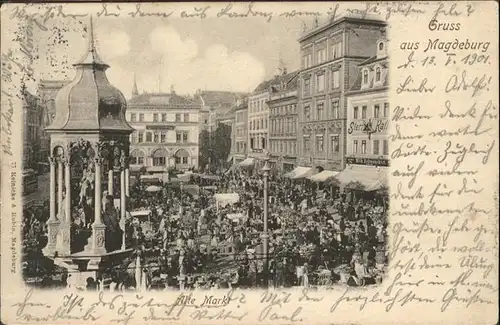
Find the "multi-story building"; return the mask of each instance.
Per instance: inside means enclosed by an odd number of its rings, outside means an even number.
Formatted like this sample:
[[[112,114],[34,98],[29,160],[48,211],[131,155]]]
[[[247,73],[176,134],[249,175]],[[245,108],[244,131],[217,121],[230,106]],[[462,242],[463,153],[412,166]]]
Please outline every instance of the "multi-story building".
[[[270,163],[283,171],[290,171],[296,166],[297,144],[297,130],[298,126],[297,107],[297,89],[298,71],[280,76],[278,81],[272,84],[272,91],[268,102],[269,110],[269,143]]]
[[[200,116],[200,126],[201,130],[206,130],[213,133],[217,127],[217,116],[223,115],[229,111],[235,104],[238,99],[246,95],[243,93],[224,91],[204,91],[198,90],[195,95],[195,99],[199,101],[201,105]]]
[[[346,111],[347,103],[345,94],[354,83],[358,75],[357,65],[376,54],[376,43],[384,31],[386,23],[382,21],[347,17],[342,17],[306,32],[299,40],[302,60],[299,78],[298,106],[299,112],[298,145],[299,157],[298,165],[308,166],[335,171],[340,171],[345,167],[346,133]]]
[[[130,137],[130,147],[131,169],[139,169],[144,166],[148,172],[165,171],[169,168],[174,168],[178,170],[186,170],[192,168],[198,168],[199,142],[199,118],[200,106],[198,102],[176,94],[172,89],[170,93],[145,93],[138,95],[135,86],[133,96],[128,102],[127,109],[127,121],[135,130]]]
[[[248,126],[248,154],[249,162],[256,159],[261,161],[268,156],[267,155],[269,138],[268,130],[269,114],[269,109],[267,102],[270,96],[270,87],[274,79],[263,82],[257,86],[253,93],[249,95],[247,116],[248,120],[247,124]]]
[[[40,80],[38,85],[37,94],[46,106],[50,115],[51,119],[53,118],[55,114],[55,99],[60,89],[70,83],[72,81],[66,80]],[[51,120],[50,123],[53,121]]]
[[[60,89],[69,83],[71,81],[65,80],[40,80],[37,91],[37,95],[40,99],[42,107],[42,112],[40,112],[40,124],[41,122],[39,137],[40,137],[39,156],[38,160],[39,162],[39,171],[48,171],[48,160],[50,148],[50,138],[47,132],[45,132],[45,128],[51,124],[55,116],[55,98]]]
[[[41,135],[43,132],[42,126],[45,121],[43,113],[44,115],[45,110],[39,97],[32,94],[25,89],[24,88],[22,93],[23,105],[23,152],[22,169],[38,169],[38,163],[42,162],[41,141]],[[43,161],[48,163],[48,160]]]
[[[238,164],[246,159],[247,152],[247,143],[248,139],[247,134],[247,125],[248,119],[247,114],[248,104],[248,100],[245,98],[238,101],[234,111],[234,119],[231,137],[231,148],[230,159],[232,159],[234,164]]]
[[[198,90],[195,94],[194,99],[199,102],[201,106],[200,115],[200,134],[201,138],[199,139],[200,147],[200,155],[199,159],[200,167],[203,167],[207,164],[212,164],[215,157],[214,151],[216,144],[212,141],[219,122],[234,106],[239,98],[246,96],[247,94],[243,93],[224,91],[206,91]],[[207,133],[202,131],[207,131]]]
[[[347,168],[342,173],[341,177],[350,179],[354,182],[363,184],[366,190],[375,190],[377,186],[386,185],[389,162],[389,125],[388,78],[388,61],[386,40],[382,37],[377,43],[377,55],[359,64],[359,72],[355,83],[347,94],[347,145],[346,160]]]

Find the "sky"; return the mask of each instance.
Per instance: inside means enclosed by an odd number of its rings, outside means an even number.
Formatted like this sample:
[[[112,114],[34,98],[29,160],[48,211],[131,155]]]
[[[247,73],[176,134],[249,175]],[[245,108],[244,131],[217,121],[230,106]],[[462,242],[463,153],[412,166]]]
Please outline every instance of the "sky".
[[[101,15],[104,4],[39,5],[34,3],[29,8],[43,28],[34,23],[30,25],[23,15],[14,18],[19,25],[30,31],[32,45],[33,61],[31,65],[35,72],[35,85],[28,84],[28,90],[36,89],[36,82],[43,79],[54,80],[74,79],[75,71],[72,66],[84,55],[88,46],[90,18],[92,14],[96,47],[100,56],[110,67],[107,72],[108,80],[130,98],[135,76],[139,92],[168,92],[173,89],[180,94],[193,94],[198,90],[219,90],[239,92],[252,92],[261,82],[274,77],[281,60],[289,72],[299,69],[300,62],[299,39],[304,31],[304,25],[308,30],[313,29],[317,15],[319,26],[329,21],[332,7],[341,6],[335,17],[340,16],[353,9],[367,7],[362,3],[341,4],[330,2],[274,3],[253,4],[195,3],[144,4],[141,9],[148,14],[143,17],[130,15],[139,4],[107,4],[108,13],[119,13],[118,17]],[[271,20],[261,16],[240,18],[218,17],[217,12],[226,6],[234,6],[233,11],[241,13],[254,4],[254,11],[274,13]],[[203,6],[211,6],[206,18],[180,18],[183,11],[203,8]],[[152,16],[151,13],[162,13],[170,11],[174,13],[169,18]]]
[[[275,20],[269,23],[252,23],[248,20],[233,20],[230,24],[221,19],[209,18],[202,21],[174,19],[169,20],[137,18],[133,19],[101,18],[94,17],[93,22],[96,47],[100,56],[110,67],[107,71],[108,80],[130,98],[134,77],[136,76],[139,92],[169,92],[171,87],[179,94],[193,94],[197,89],[206,90],[223,90],[239,92],[251,92],[264,80],[270,78],[276,73],[280,59],[289,72],[298,69],[300,60],[298,39],[302,30],[302,21],[289,19]],[[61,30],[60,26],[53,26],[52,31],[38,31],[45,42],[39,42],[39,50],[40,56],[37,63],[39,79],[73,79],[74,69],[70,66],[84,54],[88,43],[88,34],[85,30],[89,23],[90,19],[82,19]]]

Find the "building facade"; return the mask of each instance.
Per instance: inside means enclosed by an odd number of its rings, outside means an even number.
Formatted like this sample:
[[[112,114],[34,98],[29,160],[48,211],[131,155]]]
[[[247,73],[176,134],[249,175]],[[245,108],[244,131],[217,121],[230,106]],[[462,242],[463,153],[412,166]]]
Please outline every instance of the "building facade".
[[[268,128],[269,116],[269,109],[267,102],[270,97],[270,87],[272,80],[268,80],[261,83],[249,97],[248,100],[247,122],[248,128],[248,157],[253,159],[262,160],[267,157],[269,138]]]
[[[39,97],[42,111],[40,113],[40,131],[39,135],[40,139],[39,154],[39,171],[47,170],[49,165],[48,160],[50,153],[50,139],[49,135],[45,130],[52,122],[55,116],[55,98],[60,89],[71,82],[67,80],[40,80],[37,91],[37,96]]]
[[[301,55],[301,70],[299,76],[298,106],[299,114],[298,143],[298,164],[304,166],[317,167],[328,170],[339,171],[345,168],[346,137],[346,114],[347,102],[345,94],[355,82],[358,75],[357,65],[376,54],[376,43],[385,29],[385,22],[381,21],[348,17],[343,17],[307,32],[299,39]]]
[[[272,87],[273,90],[267,103],[269,107],[269,143],[270,163],[283,171],[290,171],[296,166],[297,150],[297,134],[298,122],[297,99],[297,89],[298,71],[292,73],[283,75],[278,83],[274,83]]]
[[[210,132],[214,132],[217,128],[218,116],[223,115],[229,111],[236,104],[237,100],[247,95],[248,94],[235,92],[221,91],[204,91],[198,90],[195,94],[195,99],[200,102],[201,106],[200,115],[200,129],[209,131]]]
[[[43,127],[46,122],[46,118],[44,118],[45,108],[43,107],[41,99],[24,89],[22,94],[23,102],[23,152],[22,169],[39,169],[38,163],[43,162],[48,164],[48,148],[46,148],[44,152],[42,147],[48,145],[43,142],[41,137],[44,132]],[[49,140],[48,146],[50,146],[50,138]]]
[[[248,118],[247,114],[248,110],[248,99],[240,99],[237,104],[234,111],[234,119],[231,137],[232,137],[231,146],[231,154],[230,156],[233,161],[233,164],[237,164],[241,162],[246,158],[248,149],[247,146],[247,131],[248,133],[247,126]]]
[[[135,129],[130,138],[130,149],[131,169],[139,169],[144,166],[148,172],[154,172],[165,171],[172,167],[178,170],[187,170],[191,168],[198,168],[199,144],[199,118],[200,106],[197,102],[176,94],[173,90],[169,93],[146,93],[134,96],[128,103],[127,114],[127,121]]]
[[[389,125],[390,117],[388,97],[388,66],[387,45],[386,40],[382,38],[377,43],[377,55],[370,58],[359,65],[359,71],[357,80],[347,95],[347,144],[346,161],[347,165],[375,166],[383,169],[389,167]]]

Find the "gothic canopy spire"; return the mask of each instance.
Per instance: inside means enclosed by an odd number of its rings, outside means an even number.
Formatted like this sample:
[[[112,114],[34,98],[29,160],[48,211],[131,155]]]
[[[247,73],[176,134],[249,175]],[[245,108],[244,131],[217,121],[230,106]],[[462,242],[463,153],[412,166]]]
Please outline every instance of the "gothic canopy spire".
[[[87,28],[88,40],[88,46],[87,51],[80,61],[73,66],[89,66],[106,69],[110,67],[103,61],[102,61],[98,54],[95,46],[94,33],[93,22],[93,18],[91,14],[90,18],[90,22]]]
[[[134,81],[133,85],[132,94],[134,96],[138,96],[139,93],[138,90],[136,78],[136,74],[134,74]]]

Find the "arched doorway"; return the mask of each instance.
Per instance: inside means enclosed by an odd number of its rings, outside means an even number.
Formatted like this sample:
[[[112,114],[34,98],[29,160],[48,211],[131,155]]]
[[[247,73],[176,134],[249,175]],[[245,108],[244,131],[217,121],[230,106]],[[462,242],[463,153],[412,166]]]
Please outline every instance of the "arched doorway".
[[[144,152],[138,149],[134,149],[130,154],[130,164],[133,165],[144,165],[144,160],[145,156]]]
[[[153,166],[166,166],[167,162],[168,153],[165,149],[161,148],[156,150],[155,150],[152,155],[153,161]]]
[[[184,149],[179,149],[175,154],[175,166],[177,170],[187,169],[191,166],[189,166],[190,155],[188,151]]]

